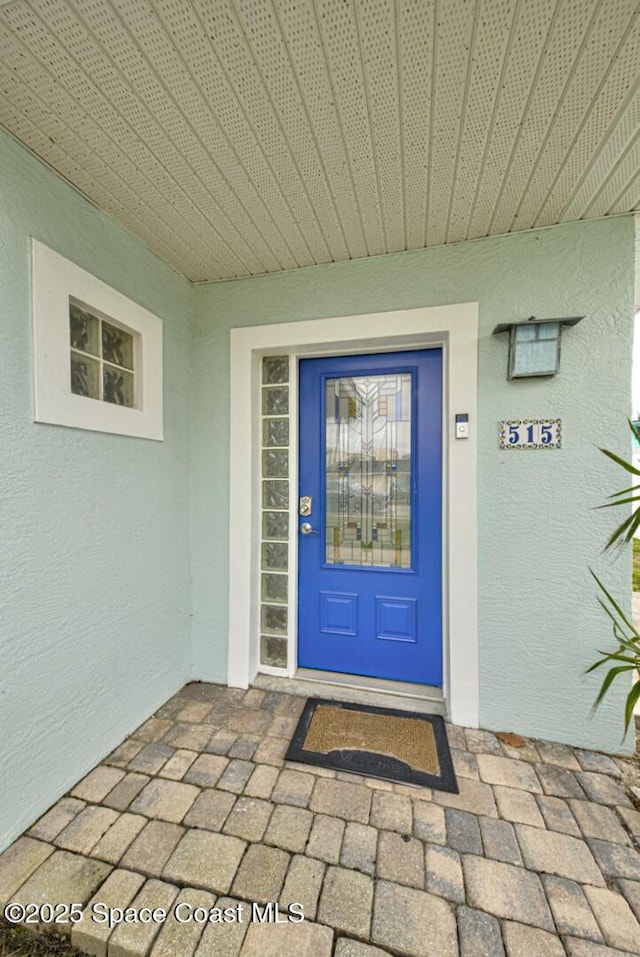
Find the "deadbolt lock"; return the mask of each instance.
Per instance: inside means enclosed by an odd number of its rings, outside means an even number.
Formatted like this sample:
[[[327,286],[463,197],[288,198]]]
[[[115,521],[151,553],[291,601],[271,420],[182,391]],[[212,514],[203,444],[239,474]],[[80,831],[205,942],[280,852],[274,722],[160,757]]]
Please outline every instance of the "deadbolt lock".
[[[309,517],[312,513],[312,496],[301,496],[299,499],[299,515],[305,517]]]

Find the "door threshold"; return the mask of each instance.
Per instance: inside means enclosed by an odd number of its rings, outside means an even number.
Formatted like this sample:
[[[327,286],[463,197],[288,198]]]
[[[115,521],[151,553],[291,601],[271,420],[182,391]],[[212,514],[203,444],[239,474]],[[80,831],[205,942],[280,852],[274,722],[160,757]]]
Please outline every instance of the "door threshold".
[[[259,689],[327,699],[414,712],[437,714],[446,717],[446,704],[441,688],[432,686],[378,679],[369,677],[308,669],[298,669],[292,678],[261,674],[257,674],[251,686]]]

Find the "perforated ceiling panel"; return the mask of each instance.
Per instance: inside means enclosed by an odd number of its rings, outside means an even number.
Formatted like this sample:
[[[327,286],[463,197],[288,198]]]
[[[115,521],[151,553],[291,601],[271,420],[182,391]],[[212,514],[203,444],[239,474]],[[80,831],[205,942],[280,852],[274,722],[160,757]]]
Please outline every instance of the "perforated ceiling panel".
[[[423,247],[573,220],[631,212],[640,206],[640,11],[637,0],[15,0],[0,3],[0,123],[52,167],[193,281],[232,278]]]

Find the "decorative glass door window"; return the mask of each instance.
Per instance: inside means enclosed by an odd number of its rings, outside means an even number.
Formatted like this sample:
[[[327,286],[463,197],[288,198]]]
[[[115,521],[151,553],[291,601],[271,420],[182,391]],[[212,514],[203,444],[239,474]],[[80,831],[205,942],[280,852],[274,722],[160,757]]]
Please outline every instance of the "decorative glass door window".
[[[411,373],[328,379],[326,385],[326,564],[407,568],[411,566]]]
[[[70,297],[69,302],[70,368],[71,393],[78,395],[131,408],[138,408],[135,355],[136,351],[136,336],[133,332],[115,324],[113,320],[102,316],[85,304]]]

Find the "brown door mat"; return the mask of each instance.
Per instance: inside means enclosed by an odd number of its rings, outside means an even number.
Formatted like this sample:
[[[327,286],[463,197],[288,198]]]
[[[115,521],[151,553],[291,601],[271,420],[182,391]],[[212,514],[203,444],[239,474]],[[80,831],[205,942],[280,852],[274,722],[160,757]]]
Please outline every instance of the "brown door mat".
[[[287,760],[319,766],[457,793],[458,789],[443,718],[438,715],[423,714],[313,698],[308,699],[286,755]]]

